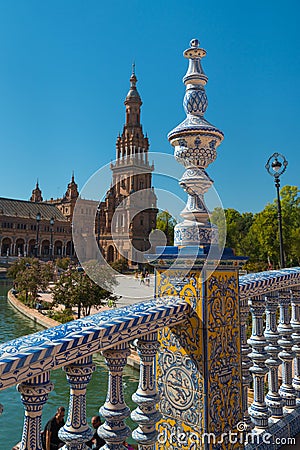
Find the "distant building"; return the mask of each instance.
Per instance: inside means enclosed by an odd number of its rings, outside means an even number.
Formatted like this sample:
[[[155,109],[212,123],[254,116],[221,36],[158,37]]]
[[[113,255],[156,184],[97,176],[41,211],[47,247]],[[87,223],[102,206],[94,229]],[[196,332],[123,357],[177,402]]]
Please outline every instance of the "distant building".
[[[126,108],[126,119],[122,134],[118,136],[116,143],[116,159],[115,164],[111,164],[112,176],[112,186],[107,192],[105,200],[99,204],[98,228],[99,244],[106,261],[113,262],[124,257],[130,262],[139,260],[137,253],[146,251],[149,247],[149,233],[156,227],[157,199],[152,186],[152,173],[154,166],[149,164],[148,157],[149,144],[148,137],[144,135],[140,119],[142,101],[136,87],[137,78],[133,70],[130,80],[130,88],[124,103]]]
[[[139,259],[135,253],[146,251],[149,247],[149,233],[156,227],[157,201],[152,184],[152,173],[154,166],[149,164],[148,158],[149,142],[147,136],[144,136],[140,119],[140,110],[142,102],[136,87],[137,79],[133,70],[130,80],[130,89],[124,102],[126,109],[126,120],[121,137],[118,136],[116,144],[116,164],[111,164],[112,176],[112,184],[106,195],[104,201],[85,200],[81,199],[79,210],[81,226],[81,231],[85,236],[90,235],[91,241],[95,238],[107,262],[113,262],[123,257],[127,258],[130,264]],[[0,242],[1,256],[38,256],[45,259],[68,256],[75,257],[72,239],[72,219],[76,202],[79,197],[78,187],[73,174],[64,196],[56,199],[43,200],[42,193],[38,181],[29,201],[0,198]],[[91,221],[86,220],[87,216],[95,216],[94,227],[87,226]],[[89,239],[86,239],[85,257],[89,257]]]
[[[35,188],[29,201],[20,200],[5,198],[0,198],[0,242],[1,256],[36,256],[47,259],[52,257],[73,256],[73,250],[71,224],[70,220],[65,216],[58,207],[43,201],[41,191],[37,182]]]

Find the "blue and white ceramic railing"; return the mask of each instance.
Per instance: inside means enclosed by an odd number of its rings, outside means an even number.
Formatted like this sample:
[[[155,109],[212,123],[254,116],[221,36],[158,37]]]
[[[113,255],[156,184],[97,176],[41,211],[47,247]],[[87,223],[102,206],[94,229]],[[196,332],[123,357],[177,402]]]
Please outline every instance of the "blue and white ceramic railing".
[[[300,430],[300,403],[296,403],[300,395],[299,375],[300,309],[300,268],[294,268],[247,275],[240,277],[240,297],[241,341],[243,384],[243,402],[245,430],[250,433],[253,428],[253,433],[267,433],[280,436],[295,436]],[[251,336],[247,341],[247,324],[251,312],[252,330]],[[248,392],[252,380],[253,382],[253,401],[248,409],[249,400]],[[262,443],[259,447],[258,443],[246,446],[250,449],[269,448]],[[282,440],[278,439],[271,448],[280,448]],[[281,382],[279,385],[279,377],[281,373]]]
[[[131,433],[141,450],[155,450],[157,437],[156,425],[161,416],[157,407],[159,396],[156,387],[154,366],[156,354],[159,348],[158,332],[166,327],[173,327],[185,321],[194,312],[189,303],[179,298],[165,298],[151,301],[97,314],[2,344],[0,346],[0,390],[16,385],[20,393],[25,412],[21,450],[41,450],[41,424],[42,410],[53,387],[50,379],[51,371],[63,367],[70,386],[70,402],[66,423],[60,433],[66,450],[87,449],[85,443],[93,436],[86,419],[86,389],[95,368],[92,361],[92,354],[101,351],[108,367],[109,379],[106,401],[99,411],[106,420],[97,432],[106,440],[106,450],[120,450],[124,448],[122,444],[131,432],[125,421],[131,413],[124,401],[122,375],[130,350],[128,343],[135,340],[140,358],[140,382],[133,399],[137,406],[130,416],[139,426]],[[300,268],[247,275],[240,277],[240,312],[244,423],[246,432],[260,435],[267,432],[277,436],[294,435],[300,431],[300,413],[299,409],[300,383]],[[248,390],[253,380],[254,399],[248,410]],[[246,449],[280,448],[280,444],[270,447],[248,443]],[[252,336],[247,340],[247,329],[250,311],[252,316]],[[280,388],[278,380],[279,368],[283,374]]]
[[[141,450],[154,450],[157,433],[154,427],[160,416],[156,408],[158,397],[153,367],[156,354],[159,345],[157,341],[157,331],[167,326],[173,326],[183,321],[190,314],[191,306],[183,300],[173,298],[164,300],[151,301],[97,314],[8,342],[0,345],[0,390],[5,389],[16,384],[26,411],[20,450],[41,450],[41,423],[42,409],[53,387],[50,378],[50,371],[63,367],[70,385],[70,402],[66,424],[60,432],[61,439],[65,442],[64,450],[87,449],[85,442],[89,441],[93,434],[86,420],[85,394],[87,385],[95,368],[92,362],[92,354],[101,351],[108,367],[109,379],[106,402],[100,409],[101,414],[105,419],[105,423],[99,428],[99,433],[105,440],[107,449],[115,450],[124,449],[122,444],[131,432],[124,420],[130,416],[130,411],[124,401],[122,377],[123,369],[130,353],[129,342],[135,339],[141,362],[141,370],[139,386],[133,398],[137,405],[136,410],[132,412],[131,417],[139,425],[133,434]]]

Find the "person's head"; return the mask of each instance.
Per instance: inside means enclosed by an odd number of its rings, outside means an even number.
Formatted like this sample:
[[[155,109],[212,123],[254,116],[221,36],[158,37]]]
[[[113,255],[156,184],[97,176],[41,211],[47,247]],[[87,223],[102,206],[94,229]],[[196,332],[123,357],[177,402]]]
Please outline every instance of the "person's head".
[[[101,424],[101,420],[99,415],[95,416],[93,416],[91,420],[92,425],[94,429],[97,429]]]
[[[56,418],[59,422],[63,421],[65,414],[65,408],[62,406],[58,407],[55,417],[56,417]]]

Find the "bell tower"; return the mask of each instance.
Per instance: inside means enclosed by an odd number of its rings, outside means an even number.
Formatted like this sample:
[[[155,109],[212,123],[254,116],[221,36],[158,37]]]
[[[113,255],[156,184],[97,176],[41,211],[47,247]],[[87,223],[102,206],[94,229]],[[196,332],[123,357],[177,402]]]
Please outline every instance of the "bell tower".
[[[147,135],[145,137],[140,121],[142,101],[136,87],[137,79],[135,72],[135,65],[133,64],[130,80],[130,88],[124,102],[126,110],[126,116],[122,134],[118,136],[116,144],[116,164],[111,166],[113,173],[113,184],[116,189],[116,196],[129,195],[133,190],[137,191],[141,189],[151,189],[151,173],[155,168],[149,165],[148,159],[149,141]]]
[[[38,179],[36,185],[35,189],[32,192],[32,194],[30,198],[30,201],[33,202],[38,203],[36,202],[41,202],[43,201],[42,192],[39,187]]]
[[[111,164],[112,176],[112,185],[101,205],[101,234],[107,235],[101,242],[101,246],[108,261],[110,261],[124,257],[132,262],[137,261],[137,253],[146,251],[149,247],[148,237],[151,231],[156,226],[157,200],[152,184],[152,173],[154,166],[149,164],[148,158],[149,142],[147,135],[144,135],[140,120],[142,101],[136,86],[137,82],[135,71],[135,65],[133,64],[129,90],[124,102],[125,108],[125,122],[122,133],[117,137],[116,146],[116,161]]]

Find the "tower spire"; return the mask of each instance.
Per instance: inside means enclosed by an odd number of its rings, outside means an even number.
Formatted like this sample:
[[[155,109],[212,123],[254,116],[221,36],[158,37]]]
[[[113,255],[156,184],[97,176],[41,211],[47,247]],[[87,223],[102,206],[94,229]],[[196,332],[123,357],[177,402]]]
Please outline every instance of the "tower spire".
[[[78,187],[75,181],[74,173],[74,169],[72,172],[72,175],[70,183],[68,183],[67,190],[64,197],[66,199],[77,199],[78,195],[79,195],[78,191]]]
[[[41,202],[43,201],[42,192],[39,187],[39,181],[37,177],[37,179],[36,186],[34,190],[33,188],[32,194],[30,198],[30,201],[33,202]]]
[[[135,62],[132,65],[132,73],[130,79],[130,88],[127,95],[124,103],[126,107],[126,126],[140,126],[140,109],[142,102],[139,94],[136,87],[137,79],[135,72]]]
[[[140,117],[142,101],[136,87],[137,79],[135,72],[135,62],[132,65],[132,72],[130,78],[130,88],[124,102],[126,109],[126,119],[122,134],[118,136],[116,144],[116,159],[139,157],[141,161],[146,162],[147,158],[146,154],[148,151],[149,145],[148,138],[144,136],[141,123],[140,122]]]

